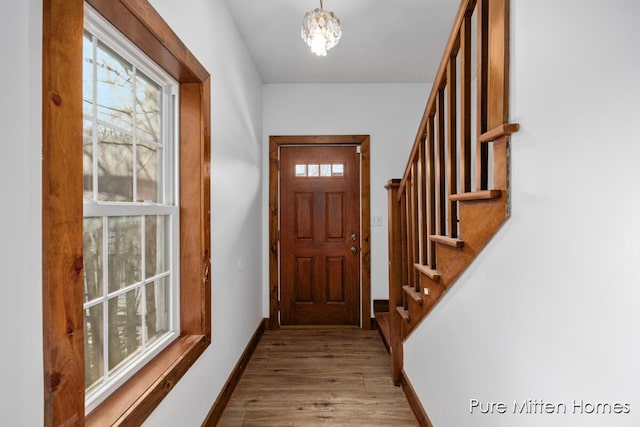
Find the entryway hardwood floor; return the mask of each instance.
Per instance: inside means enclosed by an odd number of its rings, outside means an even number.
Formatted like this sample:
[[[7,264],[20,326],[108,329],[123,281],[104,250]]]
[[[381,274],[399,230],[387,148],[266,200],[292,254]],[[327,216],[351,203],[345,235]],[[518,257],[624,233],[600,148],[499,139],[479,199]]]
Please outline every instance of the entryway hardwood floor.
[[[414,426],[418,424],[400,387],[393,386],[389,371],[389,358],[378,332],[351,328],[337,329],[281,329],[264,333],[218,424],[222,426],[264,427],[271,426]]]

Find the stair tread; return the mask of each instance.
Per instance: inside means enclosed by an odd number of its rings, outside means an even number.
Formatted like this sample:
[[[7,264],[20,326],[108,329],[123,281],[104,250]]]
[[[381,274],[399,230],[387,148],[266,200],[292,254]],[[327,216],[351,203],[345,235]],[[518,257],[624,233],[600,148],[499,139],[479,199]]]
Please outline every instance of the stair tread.
[[[395,308],[397,309],[396,310],[405,321],[409,322],[410,320],[409,314],[407,310],[404,309],[404,307],[399,306]]]
[[[486,190],[474,192],[470,192],[454,194],[450,195],[450,201],[467,201],[482,200],[497,199],[502,196],[502,190],[496,189]]]
[[[431,279],[437,282],[440,278],[440,273],[436,270],[432,269],[428,266],[417,263],[415,265],[414,263],[414,268]]]
[[[433,236],[429,236],[429,239],[434,242],[449,246],[456,248],[462,248],[464,245],[464,241],[460,239],[450,237],[446,236],[436,235],[431,235]]]
[[[381,312],[375,314],[375,319],[377,327],[382,338],[384,344],[388,352],[389,351],[390,339],[389,312]]]
[[[422,298],[418,292],[412,286],[406,285],[404,286],[403,287],[403,291],[415,302],[421,306],[423,302]]]

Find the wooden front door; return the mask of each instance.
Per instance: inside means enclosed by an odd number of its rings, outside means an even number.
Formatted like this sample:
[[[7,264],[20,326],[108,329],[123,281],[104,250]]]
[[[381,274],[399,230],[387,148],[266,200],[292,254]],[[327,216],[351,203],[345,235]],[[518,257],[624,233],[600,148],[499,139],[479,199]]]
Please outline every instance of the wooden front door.
[[[280,231],[281,263],[280,276],[281,324],[286,325],[359,325],[360,299],[360,168],[359,155],[356,146],[285,146],[280,148]]]

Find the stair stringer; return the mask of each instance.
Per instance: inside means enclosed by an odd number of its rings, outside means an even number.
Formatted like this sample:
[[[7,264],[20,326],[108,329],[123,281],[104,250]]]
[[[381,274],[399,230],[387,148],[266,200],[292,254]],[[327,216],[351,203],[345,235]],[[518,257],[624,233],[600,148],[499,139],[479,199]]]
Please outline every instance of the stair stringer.
[[[456,248],[441,244],[436,244],[436,270],[440,275],[439,280],[434,280],[417,270],[420,278],[416,291],[420,293],[423,300],[421,305],[409,299],[407,305],[409,320],[402,323],[402,340],[404,341],[411,333],[418,326],[469,266],[481,251],[498,232],[509,216],[508,181],[509,168],[508,153],[509,136],[505,135],[494,142],[494,171],[493,182],[497,190],[502,190],[499,198],[458,201],[460,233],[459,238],[465,243],[462,247]],[[428,294],[424,293],[425,288],[429,289]]]
[[[506,198],[504,194],[500,199],[485,201],[470,201],[460,202],[460,217],[461,237],[465,242],[463,248],[453,248],[437,244],[436,254],[437,270],[441,275],[440,280],[436,281],[421,273],[419,286],[423,303],[420,305],[411,300],[408,300],[409,322],[403,324],[403,341],[415,329],[452,286],[506,221]],[[426,287],[429,291],[428,296],[423,292]]]

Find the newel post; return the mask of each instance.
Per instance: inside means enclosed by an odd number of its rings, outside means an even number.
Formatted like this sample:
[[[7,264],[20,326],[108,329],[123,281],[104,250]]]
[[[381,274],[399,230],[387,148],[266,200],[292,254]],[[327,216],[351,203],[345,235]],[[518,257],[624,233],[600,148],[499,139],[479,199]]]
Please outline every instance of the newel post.
[[[401,205],[398,201],[398,194],[401,180],[394,179],[389,181],[385,187],[388,192],[388,232],[389,246],[388,250],[389,256],[389,330],[391,369],[392,378],[395,385],[400,385],[401,381],[401,371],[403,366],[402,327],[402,320],[396,308],[403,306],[402,283],[402,248],[403,242],[401,230]]]

